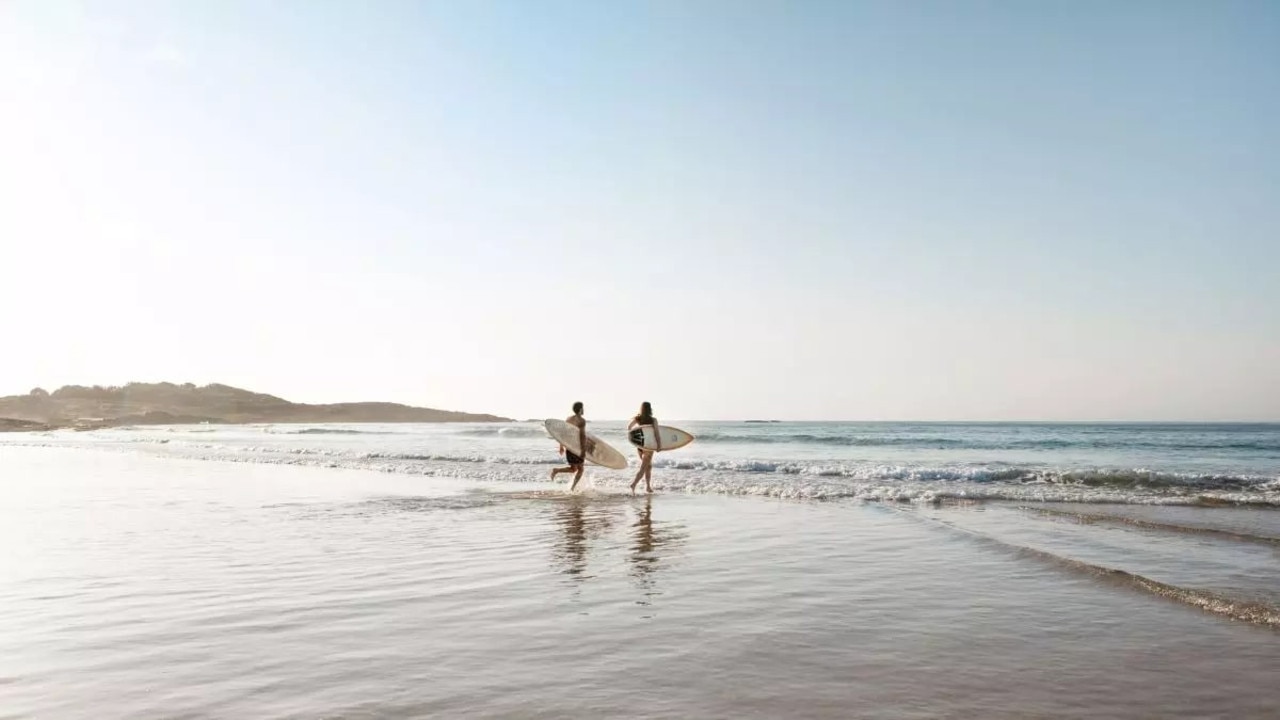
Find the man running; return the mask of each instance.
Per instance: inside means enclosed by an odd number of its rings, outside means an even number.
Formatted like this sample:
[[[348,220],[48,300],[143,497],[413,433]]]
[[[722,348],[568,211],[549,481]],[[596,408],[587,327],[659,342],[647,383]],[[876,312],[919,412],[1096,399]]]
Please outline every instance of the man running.
[[[558,474],[570,472],[575,474],[570,488],[572,492],[581,478],[585,468],[584,463],[584,457],[575,454],[561,444],[558,451],[566,457],[567,467],[555,468],[551,470],[550,476],[553,481]],[[578,428],[579,445],[584,455],[590,451],[591,445],[586,436],[586,421],[583,415],[584,405],[580,401],[573,404],[572,409],[574,414],[566,419],[567,423]]]

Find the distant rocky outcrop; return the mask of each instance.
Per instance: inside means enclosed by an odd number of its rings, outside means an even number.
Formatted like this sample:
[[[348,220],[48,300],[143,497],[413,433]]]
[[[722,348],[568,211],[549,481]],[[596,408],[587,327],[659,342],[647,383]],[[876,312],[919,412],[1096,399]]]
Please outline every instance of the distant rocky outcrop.
[[[50,429],[49,425],[45,423],[19,419],[0,417],[0,432],[37,431]]]
[[[202,386],[167,383],[131,383],[122,387],[66,386],[50,393],[38,388],[25,395],[0,397],[0,430],[34,430],[68,426],[93,427],[148,424],[235,423],[495,422],[509,420],[495,415],[459,412],[381,402],[322,404],[295,403],[273,396],[218,384]]]

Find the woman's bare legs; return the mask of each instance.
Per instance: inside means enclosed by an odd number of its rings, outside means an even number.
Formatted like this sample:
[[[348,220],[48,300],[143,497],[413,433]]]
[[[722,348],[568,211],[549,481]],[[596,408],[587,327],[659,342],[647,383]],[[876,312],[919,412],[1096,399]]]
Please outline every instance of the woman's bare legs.
[[[637,449],[637,452],[641,460],[641,464],[630,486],[630,490],[634,494],[636,487],[643,476],[645,465],[645,455],[643,450]]]
[[[631,484],[630,488],[633,494],[639,482],[642,478],[645,480],[647,493],[652,493],[651,478],[653,451],[638,449],[637,451],[641,459],[641,464]]]
[[[651,493],[650,477],[653,453],[654,452],[641,449],[636,449],[641,460],[640,466],[631,484],[630,488],[633,494],[638,484],[643,477],[646,482],[646,490]]]

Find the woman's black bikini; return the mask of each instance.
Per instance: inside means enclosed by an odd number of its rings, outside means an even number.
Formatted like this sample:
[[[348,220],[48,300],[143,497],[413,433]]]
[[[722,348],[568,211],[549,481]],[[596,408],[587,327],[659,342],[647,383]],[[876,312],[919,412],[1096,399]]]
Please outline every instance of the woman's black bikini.
[[[628,437],[631,444],[643,450],[645,442],[643,427],[654,427],[656,433],[656,421],[651,418],[648,422],[644,422],[630,431]],[[639,422],[639,416],[635,419]]]

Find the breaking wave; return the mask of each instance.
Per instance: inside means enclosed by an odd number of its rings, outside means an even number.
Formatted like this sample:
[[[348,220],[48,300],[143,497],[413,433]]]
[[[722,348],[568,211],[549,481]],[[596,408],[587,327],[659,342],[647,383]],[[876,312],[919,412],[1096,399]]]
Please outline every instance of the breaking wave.
[[[1280,441],[1269,439],[1229,441],[1188,441],[1171,439],[1166,442],[1150,441],[1135,441],[1127,438],[1107,439],[1071,439],[1049,438],[1024,439],[1010,438],[991,440],[930,436],[901,436],[878,434],[854,435],[821,435],[804,433],[794,434],[758,435],[710,432],[697,435],[697,442],[754,445],[768,445],[789,444],[846,447],[884,447],[930,449],[1015,450],[1100,449],[1177,450],[1195,451],[1218,450],[1241,450],[1280,453]]]
[[[547,438],[547,432],[541,424],[523,424],[519,425],[490,426],[484,427],[471,427],[460,430],[456,434],[461,436],[487,438]]]
[[[396,433],[389,431],[380,431],[358,430],[343,428],[315,427],[292,430],[280,430],[272,428],[265,429],[265,432],[269,434],[294,435],[391,435]]]

